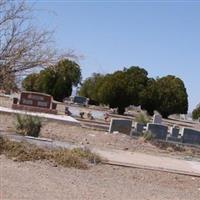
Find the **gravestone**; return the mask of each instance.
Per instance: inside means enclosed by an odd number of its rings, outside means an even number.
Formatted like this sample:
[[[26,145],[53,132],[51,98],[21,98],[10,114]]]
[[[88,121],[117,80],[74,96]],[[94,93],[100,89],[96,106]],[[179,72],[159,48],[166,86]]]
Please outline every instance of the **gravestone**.
[[[142,133],[145,125],[141,123],[136,122],[135,125],[135,131],[141,133]]]
[[[88,105],[88,98],[80,96],[74,96],[73,100],[73,104],[74,103],[80,104],[85,106]]]
[[[159,114],[154,114],[153,118],[153,122],[151,123],[156,124],[162,124],[162,116]]]
[[[52,97],[49,95],[39,93],[27,92],[22,92],[20,98],[19,104],[21,105],[25,105],[34,107],[38,107],[50,109],[51,104],[52,100]]]
[[[153,136],[155,139],[159,139],[166,140],[166,139],[168,132],[168,127],[160,124],[148,123],[147,126],[147,131],[151,132]]]
[[[144,129],[144,127],[145,125],[141,123],[135,122],[135,123],[134,127],[132,131],[132,135],[138,136],[142,134]]]
[[[31,111],[36,112],[40,112],[56,114],[57,113],[56,108],[57,104],[53,102],[53,100],[52,96],[46,94],[34,92],[22,92],[19,100],[15,98],[13,99],[13,103],[12,108],[15,109]]]
[[[124,133],[129,135],[131,134],[132,124],[132,120],[125,119],[113,118],[112,118],[110,123],[109,132],[109,133],[113,133],[115,131],[119,131],[117,132]]]
[[[175,127],[170,127],[170,128],[169,132],[172,137],[178,137],[179,133],[179,129]]]
[[[182,138],[183,143],[196,144],[200,145],[200,131],[192,129],[186,128],[182,128],[181,132]]]
[[[179,130],[180,132],[179,128],[178,128],[175,126],[171,127],[170,128],[169,133],[170,133],[167,137],[167,141],[174,142],[182,142],[182,138],[179,134]]]

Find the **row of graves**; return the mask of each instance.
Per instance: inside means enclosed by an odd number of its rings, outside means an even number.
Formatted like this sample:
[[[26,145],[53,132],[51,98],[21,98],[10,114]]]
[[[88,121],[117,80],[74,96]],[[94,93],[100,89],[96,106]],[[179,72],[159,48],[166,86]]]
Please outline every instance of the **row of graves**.
[[[167,141],[192,144],[200,145],[200,131],[188,128],[182,128],[180,129],[174,126],[169,128],[162,123],[162,117],[158,114],[154,114],[152,123],[148,123],[147,125],[139,123],[132,123],[132,120],[115,118],[112,118],[110,123],[109,132],[111,133],[115,132],[119,132],[127,134],[133,136],[139,136],[146,132],[150,132],[152,134],[153,138]],[[57,104],[53,100],[52,96],[46,94],[33,92],[22,92],[19,99],[14,97],[13,101],[12,108],[16,110],[23,110],[33,112],[46,113],[53,114],[57,114]],[[78,97],[74,100],[80,103],[86,102],[86,97],[85,99]]]
[[[152,123],[143,124],[135,122],[133,125],[132,120],[124,119],[112,119],[110,124],[109,131],[111,133],[119,132],[130,135],[131,136],[140,136],[146,132],[147,132],[151,133],[153,138],[156,139],[172,142],[185,143],[185,144],[200,145],[200,131],[188,128],[183,127],[181,128],[175,127],[177,126],[170,127],[163,125],[162,121],[162,117],[158,114],[153,115],[153,119]]]

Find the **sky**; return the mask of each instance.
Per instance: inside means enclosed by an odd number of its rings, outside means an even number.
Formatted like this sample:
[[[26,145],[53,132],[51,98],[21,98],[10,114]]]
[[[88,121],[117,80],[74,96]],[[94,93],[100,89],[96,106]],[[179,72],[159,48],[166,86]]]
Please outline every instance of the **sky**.
[[[72,48],[81,57],[79,61],[82,70],[83,80],[94,72],[107,73],[122,69],[125,67],[136,66],[142,67],[148,71],[150,77],[154,78],[169,75],[175,75],[183,80],[187,89],[189,104],[189,111],[192,111],[200,101],[200,5],[200,1],[79,1],[58,1],[45,1],[40,0],[36,1],[30,1],[27,3],[34,4],[35,10],[35,23],[42,28],[53,29],[55,32],[54,38],[56,42],[56,47],[64,51]]]

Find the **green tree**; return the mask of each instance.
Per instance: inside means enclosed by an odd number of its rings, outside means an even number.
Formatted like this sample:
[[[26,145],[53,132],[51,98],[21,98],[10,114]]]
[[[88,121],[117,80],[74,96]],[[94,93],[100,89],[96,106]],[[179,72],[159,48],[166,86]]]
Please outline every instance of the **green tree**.
[[[158,97],[158,91],[157,87],[156,80],[152,78],[150,78],[147,83],[146,87],[142,90],[141,89],[140,96],[140,102],[141,108],[147,111],[149,115],[153,115],[154,111],[155,110],[157,109],[159,104]]]
[[[192,114],[192,118],[195,120],[200,118],[200,106],[199,106],[193,110]]]
[[[34,73],[32,74],[31,74],[24,79],[22,83],[22,87],[28,91],[36,91],[38,90],[36,86],[37,80],[38,82],[39,74]]]
[[[28,76],[24,80],[22,84],[25,90],[41,92],[49,94],[53,96],[55,100],[61,101],[66,97],[70,96],[72,91],[72,86],[76,86],[80,83],[81,79],[81,70],[78,64],[73,61],[67,60],[66,59],[60,61],[55,65],[47,68],[41,71],[39,74],[35,75],[32,74]],[[37,77],[36,79],[35,81],[35,77]]]
[[[122,114],[125,112],[125,108],[128,106],[130,101],[128,96],[126,88],[127,84],[125,76],[125,73],[122,71],[118,71],[113,74],[109,75],[106,76],[103,83],[99,89],[99,93],[101,101],[101,102],[110,106],[110,108],[118,108],[118,114]]]
[[[127,69],[125,68],[124,70],[126,82],[126,88],[123,88],[127,91],[127,95],[130,102],[129,101],[129,105],[133,105],[137,106],[140,105],[140,95],[141,91],[142,91],[146,88],[148,81],[148,73],[145,69],[135,66],[133,66]]]
[[[161,115],[165,118],[172,114],[186,114],[188,110],[188,97],[186,89],[182,80],[174,76],[169,75],[156,80],[156,84],[157,94],[157,99],[158,103],[156,106],[156,110],[161,113]]]
[[[78,93],[80,96],[84,96],[97,103],[99,103],[101,101],[99,95],[99,89],[100,87],[103,83],[104,79],[104,75],[98,73],[94,73],[91,77],[87,78],[82,84],[80,89]]]
[[[80,89],[79,94],[87,97],[98,102],[109,105],[112,108],[118,108],[118,113],[123,114],[126,106],[133,105],[139,105],[140,101],[140,93],[145,87],[148,81],[147,72],[145,69],[133,66],[129,68],[125,68],[121,71],[117,71],[112,74],[108,74],[104,76],[100,74],[95,74],[84,81]]]

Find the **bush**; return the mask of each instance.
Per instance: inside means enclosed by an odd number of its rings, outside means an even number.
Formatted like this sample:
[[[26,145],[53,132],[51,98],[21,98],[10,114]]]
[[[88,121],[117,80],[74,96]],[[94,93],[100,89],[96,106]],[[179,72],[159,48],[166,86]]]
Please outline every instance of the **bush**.
[[[101,158],[97,155],[93,153],[88,149],[84,149],[84,150],[80,148],[75,148],[77,149],[73,149],[72,152],[76,154],[78,156],[86,159],[90,162],[94,164],[100,163],[101,162]]]
[[[146,125],[150,120],[148,116],[144,113],[140,113],[136,116],[135,120],[136,122],[141,123]]]
[[[38,137],[41,129],[42,124],[40,118],[35,116],[21,115],[17,115],[16,131],[17,133],[25,136],[26,135],[36,137]]]
[[[142,136],[145,142],[146,141],[151,141],[154,137],[154,136],[151,132],[147,131],[148,132],[144,132]]]

